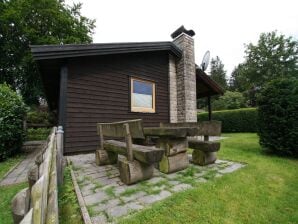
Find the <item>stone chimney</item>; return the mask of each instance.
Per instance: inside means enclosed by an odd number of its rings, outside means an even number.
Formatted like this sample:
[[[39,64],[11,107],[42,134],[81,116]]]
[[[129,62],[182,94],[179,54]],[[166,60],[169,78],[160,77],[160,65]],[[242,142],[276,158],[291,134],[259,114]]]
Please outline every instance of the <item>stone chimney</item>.
[[[173,70],[176,70],[176,87],[176,103],[177,101],[176,110],[176,120],[174,110],[175,105],[171,106],[173,99],[171,99],[175,93],[170,93],[170,118],[171,123],[182,122],[197,122],[197,114],[196,91],[196,73],[195,68],[194,45],[194,39],[192,38],[196,33],[192,30],[187,30],[182,26],[176,30],[171,36],[174,39],[173,42],[176,45],[182,50],[182,58],[176,61],[176,68],[171,67],[171,61],[173,64],[173,60],[170,56],[170,62],[169,77],[173,76]],[[171,83],[170,86],[170,92],[173,88],[171,90]]]

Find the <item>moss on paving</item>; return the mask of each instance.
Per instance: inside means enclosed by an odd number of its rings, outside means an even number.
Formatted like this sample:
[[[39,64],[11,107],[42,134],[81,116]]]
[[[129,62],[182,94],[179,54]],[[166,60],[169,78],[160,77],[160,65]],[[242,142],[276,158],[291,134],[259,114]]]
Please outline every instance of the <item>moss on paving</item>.
[[[64,181],[63,185],[59,189],[59,223],[62,224],[83,224],[83,220],[82,220],[80,208],[78,203],[75,191],[73,185],[71,177],[70,167],[66,167],[64,175]]]
[[[294,159],[284,158],[263,154],[258,143],[258,138],[256,134],[248,133],[241,133],[237,134],[228,134],[224,135],[231,138],[222,139],[222,146],[219,152],[219,158],[228,160],[244,162],[249,165],[235,172],[225,175],[220,178],[215,178],[211,179],[207,182],[189,190],[175,194],[171,197],[155,204],[151,207],[124,219],[120,219],[121,224],[127,223],[131,224],[138,223],[153,223],[157,224],[178,223],[245,223],[249,224],[262,223],[298,223],[298,193],[297,189],[298,183],[298,161]],[[210,173],[207,175],[214,175]]]

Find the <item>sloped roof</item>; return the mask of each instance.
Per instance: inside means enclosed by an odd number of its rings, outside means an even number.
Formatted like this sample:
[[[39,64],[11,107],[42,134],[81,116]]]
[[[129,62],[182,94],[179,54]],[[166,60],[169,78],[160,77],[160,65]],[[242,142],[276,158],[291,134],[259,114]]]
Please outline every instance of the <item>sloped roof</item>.
[[[59,59],[76,57],[89,56],[103,55],[116,54],[127,53],[146,52],[163,51],[167,51],[172,54],[180,58],[182,54],[181,49],[176,46],[173,42],[132,42],[130,43],[115,43],[93,44],[76,44],[54,45],[31,45],[31,50],[34,59],[38,61],[48,59]]]
[[[201,98],[209,96],[218,95],[222,95],[224,92],[224,90],[214,81],[203,71],[197,66],[196,69],[196,76],[197,94],[197,98]]]

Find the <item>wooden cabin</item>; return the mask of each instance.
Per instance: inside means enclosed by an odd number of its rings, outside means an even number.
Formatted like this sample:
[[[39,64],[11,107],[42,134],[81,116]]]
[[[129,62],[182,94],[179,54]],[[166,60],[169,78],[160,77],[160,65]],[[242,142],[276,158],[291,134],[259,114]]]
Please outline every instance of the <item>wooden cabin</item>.
[[[65,142],[64,153],[95,151],[99,143],[96,131],[96,122],[110,122],[142,118],[145,126],[158,126],[160,122],[164,123],[191,122],[197,122],[197,98],[223,93],[220,87],[196,66],[194,58],[194,32],[181,27],[172,34],[173,41],[167,42],[112,43],[104,44],[46,45],[32,45],[31,49],[34,59],[38,64],[49,108],[58,114],[57,124],[63,126],[65,134]]]

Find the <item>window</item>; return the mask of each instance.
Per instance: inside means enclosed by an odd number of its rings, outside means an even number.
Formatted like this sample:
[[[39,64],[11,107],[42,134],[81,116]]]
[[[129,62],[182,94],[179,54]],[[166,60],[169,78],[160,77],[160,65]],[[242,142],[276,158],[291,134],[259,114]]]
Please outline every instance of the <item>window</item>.
[[[131,78],[131,111],[136,112],[143,112],[154,113],[155,111],[155,83],[148,81],[141,80],[133,78]]]

